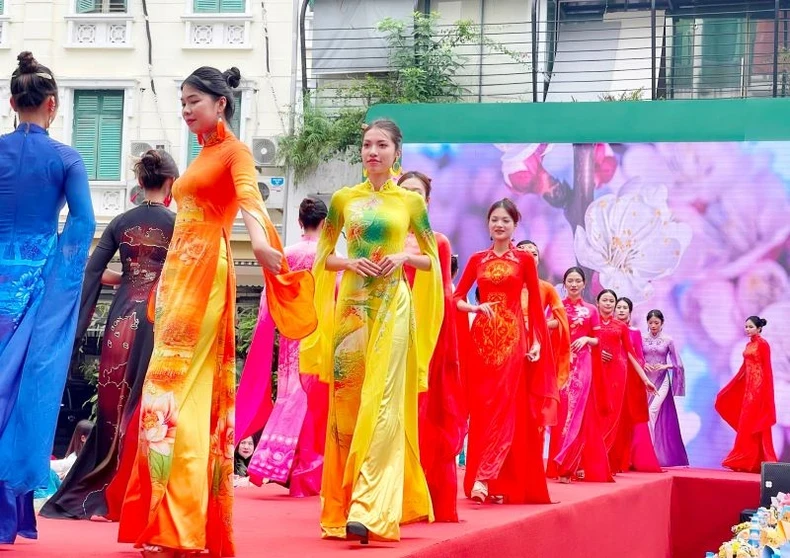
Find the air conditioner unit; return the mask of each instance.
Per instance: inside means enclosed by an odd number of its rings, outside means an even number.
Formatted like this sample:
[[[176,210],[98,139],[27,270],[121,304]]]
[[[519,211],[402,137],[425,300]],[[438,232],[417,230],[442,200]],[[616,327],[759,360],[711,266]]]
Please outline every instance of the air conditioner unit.
[[[258,185],[259,189],[268,209],[274,209],[283,210],[284,204],[285,190],[287,186],[284,174],[277,176],[270,176],[258,175]]]
[[[252,137],[251,148],[256,167],[274,167],[277,163],[277,138],[273,137]]]
[[[131,140],[130,145],[129,154],[132,159],[140,159],[145,152],[154,149],[161,149],[169,153],[170,151],[170,144],[165,140]]]
[[[145,198],[145,194],[138,184],[137,180],[128,180],[126,186],[126,208],[129,209],[142,204]]]

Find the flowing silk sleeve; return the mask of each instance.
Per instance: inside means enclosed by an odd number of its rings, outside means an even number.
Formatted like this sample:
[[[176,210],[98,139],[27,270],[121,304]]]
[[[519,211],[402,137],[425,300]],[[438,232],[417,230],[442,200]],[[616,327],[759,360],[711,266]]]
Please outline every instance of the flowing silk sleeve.
[[[627,325],[623,323],[620,329],[620,339],[623,347],[626,354],[626,359],[628,355],[630,355],[638,359],[634,346],[631,339],[630,331]]]
[[[429,365],[436,345],[444,315],[444,288],[436,238],[430,226],[426,205],[422,197],[411,192],[402,191],[408,206],[410,218],[410,227],[422,253],[430,258],[431,267],[428,271],[416,270],[413,289],[413,303],[415,312],[416,332],[416,352],[418,372],[418,391],[423,392],[428,390]]]
[[[62,144],[55,144],[65,172],[63,187],[68,208],[68,213],[63,230],[58,236],[56,249],[48,261],[41,302],[35,320],[35,332],[25,348],[17,353],[11,343],[5,346],[4,355],[31,354],[36,357],[20,363],[21,378],[16,401],[35,403],[35,409],[19,406],[8,415],[6,425],[17,423],[0,431],[0,476],[5,482],[6,489],[20,495],[33,490],[45,482],[49,474],[48,458],[51,454],[57,418],[74,344],[80,296],[88,253],[95,229],[95,220],[88,179],[82,159],[75,150]],[[3,373],[14,371],[14,363],[5,361],[3,365]],[[25,436],[13,435],[25,431]]]
[[[685,396],[685,373],[683,364],[679,354],[675,346],[674,341],[670,339],[668,342],[668,354],[670,362],[672,366],[672,392],[673,396]]]
[[[472,255],[462,273],[459,281],[453,294],[453,299],[456,305],[458,301],[466,301],[467,296],[475,282],[477,277],[477,268],[479,264],[479,254],[476,253]]]
[[[554,426],[557,422],[557,411],[559,403],[559,393],[557,373],[550,344],[543,303],[541,299],[540,286],[535,262],[531,255],[519,252],[523,280],[528,292],[528,314],[527,351],[536,342],[541,344],[540,358],[535,362],[524,362],[529,372],[528,379],[528,388],[530,392],[530,402],[533,415],[540,426]]]
[[[525,317],[529,326],[527,332],[527,350],[529,350],[535,342],[539,343],[543,349],[550,350],[550,346],[543,303],[541,296],[540,285],[534,260],[531,255],[519,252],[519,257],[521,262],[522,278],[526,287],[527,293],[527,314]],[[523,295],[521,300],[523,304]]]
[[[274,322],[268,310],[265,289],[261,295],[258,318],[241,377],[236,396],[236,414],[235,444],[263,429],[273,409],[271,380],[275,330]]]
[[[118,229],[122,214],[113,219],[104,231],[96,247],[90,256],[86,267],[82,290],[80,308],[77,329],[75,336],[76,343],[80,341],[85,334],[91,322],[102,287],[102,275],[118,248]]]
[[[629,328],[629,333],[632,346],[634,350],[634,355],[639,364],[644,367],[645,363],[644,349],[641,334],[638,330],[630,330]]]
[[[442,279],[444,292],[444,296],[449,299],[453,296],[452,276],[451,267],[452,249],[449,240],[443,235],[437,232],[435,235],[437,243],[438,252],[438,256],[441,268]]]
[[[762,419],[755,431],[760,431],[771,428],[776,422],[776,409],[774,383],[771,359],[770,345],[761,337],[758,349],[760,357],[762,378],[762,389],[763,393],[761,398],[762,406]]]
[[[318,324],[314,332],[301,341],[300,348],[300,372],[306,374],[318,375],[321,381],[329,383],[333,374],[333,341],[335,325],[335,289],[337,272],[326,270],[327,256],[334,254],[337,242],[344,225],[344,208],[350,189],[344,188],[335,192],[331,199],[327,217],[319,239],[312,272],[315,279],[314,311],[318,318]]]
[[[647,393],[643,381],[630,361],[627,362],[628,374],[626,382],[626,396],[628,400],[628,405],[631,416],[634,423],[643,423],[649,420]],[[641,334],[638,330],[633,330],[627,327],[626,328],[627,335],[633,351],[632,353],[639,364],[644,367],[645,360]]]
[[[550,284],[546,282],[545,297],[544,305],[549,307],[552,317],[558,321],[558,327],[549,332],[552,343],[552,352],[554,356],[555,365],[557,369],[557,380],[559,388],[564,387],[568,380],[570,367],[570,331],[569,322],[566,309],[559,295],[554,287]]]
[[[456,322],[456,331],[458,352],[460,379],[462,387],[463,399],[462,403],[463,407],[462,412],[464,418],[468,417],[469,409],[469,403],[472,399],[470,381],[472,377],[471,364],[471,357],[469,353],[472,349],[472,345],[470,327],[472,314],[468,314],[457,309],[457,302],[461,300],[465,301],[468,294],[476,280],[480,256],[476,253],[471,256],[463,271],[453,294],[452,303],[455,310]]]
[[[264,270],[264,280],[269,311],[280,333],[291,339],[300,340],[315,330],[317,321],[313,304],[314,288],[313,278],[308,271],[289,272],[287,261],[283,258],[283,271],[277,275]],[[241,210],[250,215],[260,224],[271,246],[284,254],[281,240],[269,216],[257,185],[254,160],[248,147],[240,142],[234,142],[228,152],[228,165],[230,169],[235,189],[236,197]]]

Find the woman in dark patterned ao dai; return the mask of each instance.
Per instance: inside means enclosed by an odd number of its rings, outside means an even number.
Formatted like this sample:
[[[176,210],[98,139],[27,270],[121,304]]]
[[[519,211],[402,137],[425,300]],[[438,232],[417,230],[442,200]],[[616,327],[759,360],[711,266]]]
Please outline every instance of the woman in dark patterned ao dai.
[[[141,396],[142,384],[149,362],[153,345],[153,326],[146,316],[149,297],[159,278],[175,224],[175,214],[168,209],[171,185],[178,176],[177,166],[170,155],[160,150],[149,150],[134,167],[144,199],[141,205],[118,216],[109,224],[88,262],[83,289],[77,335],[78,341],[88,328],[103,284],[118,287],[108,314],[99,364],[98,411],[96,425],[72,469],[57,492],[42,508],[41,515],[52,518],[90,519],[92,515],[106,516],[110,519],[118,520],[128,474],[121,465],[122,456],[135,456],[137,427],[133,424],[130,438],[126,433]],[[106,269],[108,264],[119,250],[123,273]],[[117,473],[120,479],[110,485]]]

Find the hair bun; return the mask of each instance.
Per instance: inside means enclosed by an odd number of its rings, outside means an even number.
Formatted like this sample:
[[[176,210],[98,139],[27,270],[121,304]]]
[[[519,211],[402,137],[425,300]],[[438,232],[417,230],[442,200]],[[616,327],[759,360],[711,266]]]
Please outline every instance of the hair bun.
[[[761,321],[761,323],[760,327],[764,327],[766,326],[768,322],[767,320],[763,318],[763,319],[759,320]]]
[[[240,84],[241,80],[241,74],[239,69],[234,66],[222,73],[225,80],[229,87],[233,89],[237,88]]]
[[[19,54],[17,58],[18,62],[18,70],[20,74],[31,74],[37,72],[39,69],[39,65],[38,63],[30,51],[24,51]]]
[[[151,149],[143,154],[140,160],[145,169],[151,172],[157,172],[162,163],[162,158],[159,152],[155,149]]]

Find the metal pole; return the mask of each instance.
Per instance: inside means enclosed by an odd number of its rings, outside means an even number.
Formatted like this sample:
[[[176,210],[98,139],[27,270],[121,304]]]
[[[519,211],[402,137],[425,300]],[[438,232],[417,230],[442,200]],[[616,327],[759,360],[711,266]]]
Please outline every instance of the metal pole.
[[[780,0],[775,0],[774,11],[774,31],[773,52],[774,56],[773,60],[772,79],[772,96],[777,98],[778,92],[778,65],[779,43],[779,22]]]
[[[531,39],[532,53],[532,90],[533,103],[538,103],[538,91],[537,87],[538,81],[537,67],[538,51],[538,40],[537,36],[538,32],[537,17],[538,13],[537,8],[538,0],[532,0],[532,8],[531,25],[532,35]]]
[[[480,31],[479,38],[480,42],[479,49],[479,60],[478,83],[478,103],[482,102],[483,71],[484,45],[484,36],[485,14],[485,0],[480,0]]]
[[[303,99],[308,93],[307,66],[305,27],[305,18],[309,0],[303,0],[299,17],[299,29],[301,54],[302,74],[302,87]]]
[[[656,0],[651,0],[651,99],[655,101],[657,92],[656,60],[655,54],[656,46]]]
[[[289,118],[287,134],[291,135],[295,133],[297,88],[298,58],[299,54],[299,46],[296,41],[292,41],[291,84],[289,102]],[[290,190],[296,188],[293,169],[289,167],[286,171],[287,180],[285,187],[283,205],[283,221],[282,234],[283,242],[288,242],[288,227]],[[293,1],[292,22],[294,36],[300,33],[300,10],[298,2]]]
[[[430,15],[431,11],[431,1],[429,0],[424,0],[424,11],[425,15]]]

